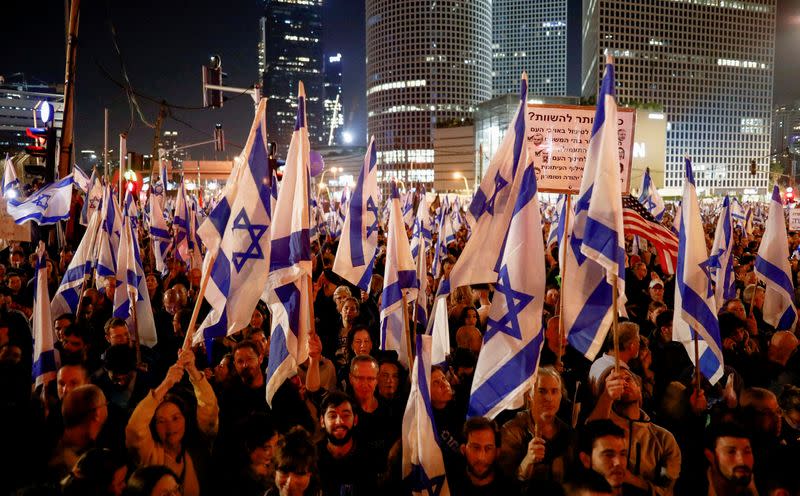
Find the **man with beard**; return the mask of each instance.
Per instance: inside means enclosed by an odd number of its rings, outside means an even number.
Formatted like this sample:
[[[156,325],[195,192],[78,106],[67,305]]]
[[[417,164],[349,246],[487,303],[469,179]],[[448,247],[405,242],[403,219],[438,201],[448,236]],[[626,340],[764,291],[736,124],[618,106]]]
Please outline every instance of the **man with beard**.
[[[233,353],[233,361],[236,374],[222,393],[220,401],[220,436],[223,437],[225,432],[235,427],[242,420],[257,412],[269,412],[266,400],[266,380],[260,368],[260,364],[263,358],[260,354],[258,345],[252,341],[246,340],[236,344]]]
[[[590,421],[584,426],[580,433],[578,446],[580,463],[587,470],[602,475],[611,487],[615,496],[643,495],[649,493],[626,483],[628,474],[627,467],[629,454],[625,440],[625,431],[608,419]]]
[[[673,435],[667,430],[651,422],[649,416],[641,409],[642,397],[640,379],[630,370],[622,368],[617,372],[612,368],[600,382],[603,387],[603,391],[589,419],[609,419],[623,430],[625,446],[629,447],[629,460],[631,460],[625,480],[629,484],[654,495],[668,495],[672,493],[681,469],[681,452]]]
[[[707,471],[708,490],[697,493],[720,496],[748,495],[757,494],[753,476],[753,467],[755,462],[749,434],[736,424],[728,423],[723,423],[709,428],[705,455],[710,465]]]
[[[496,463],[500,450],[501,437],[499,428],[494,421],[483,417],[474,417],[467,420],[464,425],[463,434],[465,441],[461,446],[461,452],[465,459],[465,473],[455,473],[451,470],[448,474],[448,481],[450,485],[452,494],[471,496],[476,495],[492,495],[517,494],[518,490],[510,479],[506,478],[498,468]]]
[[[324,495],[341,495],[345,494],[355,496],[374,494],[376,487],[376,471],[373,467],[378,460],[370,460],[370,456],[353,436],[353,429],[358,425],[358,417],[354,410],[353,401],[344,393],[335,391],[325,395],[320,408],[320,423],[326,437],[317,445],[319,478]]]

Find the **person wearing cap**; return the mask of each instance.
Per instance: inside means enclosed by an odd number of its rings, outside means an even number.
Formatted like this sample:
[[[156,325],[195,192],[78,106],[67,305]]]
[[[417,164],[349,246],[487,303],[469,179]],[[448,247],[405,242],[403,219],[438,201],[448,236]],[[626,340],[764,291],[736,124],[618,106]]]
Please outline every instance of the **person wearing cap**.
[[[649,284],[649,292],[650,300],[653,301],[664,302],[664,282],[660,279],[652,279]]]

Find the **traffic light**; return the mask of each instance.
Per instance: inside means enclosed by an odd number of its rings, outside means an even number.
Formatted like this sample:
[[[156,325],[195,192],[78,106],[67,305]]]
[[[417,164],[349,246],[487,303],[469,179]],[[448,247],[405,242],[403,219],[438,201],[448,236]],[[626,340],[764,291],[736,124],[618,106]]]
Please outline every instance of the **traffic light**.
[[[753,176],[757,175],[757,164],[755,159],[752,159],[750,162],[750,175]]]
[[[223,104],[223,99],[222,90],[216,89],[208,89],[207,85],[221,86],[223,76],[221,66],[221,58],[215,55],[210,58],[210,63],[202,67],[203,97],[203,103],[204,107],[222,108]]]
[[[45,167],[47,171],[54,171],[55,165],[55,149],[57,145],[56,128],[51,126],[50,127],[30,128],[26,128],[26,135],[35,141],[35,145],[29,145],[25,147],[25,152],[34,157],[45,159]]]
[[[786,188],[784,195],[784,203],[787,204],[793,203],[795,200],[793,188],[791,186]]]
[[[222,128],[222,124],[217,123],[215,126],[214,134],[215,144],[215,150],[218,152],[225,152],[225,144],[224,131]]]
[[[273,142],[269,142],[268,149],[269,155],[268,159],[270,174],[274,172],[278,180],[282,180],[283,171],[279,169],[281,167],[286,164],[284,160],[279,160],[276,155],[277,153],[277,143]]]

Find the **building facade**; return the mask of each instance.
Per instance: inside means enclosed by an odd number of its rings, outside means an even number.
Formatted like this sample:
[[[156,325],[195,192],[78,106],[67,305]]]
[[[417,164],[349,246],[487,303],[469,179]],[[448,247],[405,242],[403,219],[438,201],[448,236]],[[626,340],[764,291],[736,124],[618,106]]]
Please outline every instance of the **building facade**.
[[[800,100],[796,100],[793,104],[776,107],[773,112],[772,123],[771,153],[777,155],[784,153],[788,149],[789,153],[796,155],[800,155]]]
[[[478,104],[491,96],[491,0],[420,2],[416,0],[366,0],[367,86],[368,135],[375,135],[378,153],[380,179],[399,178],[407,185],[420,183],[430,187],[434,179],[433,133],[438,124],[447,121],[469,123]]]
[[[60,138],[63,118],[63,93],[58,93],[52,86],[22,83],[4,82],[0,84],[0,154],[6,154],[13,155],[24,151],[26,146],[35,144],[33,140],[26,135],[26,128],[41,126],[37,109],[41,101],[48,101],[53,107],[54,113],[53,124]]]
[[[324,115],[323,119],[325,138],[324,142],[328,146],[343,145],[344,120],[342,100],[342,57],[339,52],[334,56],[328,56],[325,60],[323,73],[324,75],[324,99],[323,103]]]
[[[561,96],[568,94],[568,0],[492,0],[492,52],[493,96],[518,92],[520,75],[524,71],[528,71],[529,87],[531,94]]]
[[[584,0],[582,79],[582,95],[590,99],[597,94],[604,67],[603,56],[606,50],[616,58],[615,72],[619,102],[663,111],[667,119],[667,144],[665,171],[665,187],[678,193],[684,181],[684,155],[692,158],[698,187],[706,192],[744,194],[765,194],[769,185],[768,173],[775,47],[776,0],[750,0],[734,1],[712,0]],[[756,159],[758,173],[754,176],[749,175],[749,162]]]
[[[327,142],[327,133],[323,131],[323,77],[322,18],[323,0],[264,0],[264,16],[260,21],[259,54],[259,67],[262,71],[263,93],[268,98],[267,115],[267,125],[270,141],[276,142],[279,157],[285,157],[294,127],[297,105],[298,81],[304,82],[307,100],[306,111],[308,127],[312,143]]]

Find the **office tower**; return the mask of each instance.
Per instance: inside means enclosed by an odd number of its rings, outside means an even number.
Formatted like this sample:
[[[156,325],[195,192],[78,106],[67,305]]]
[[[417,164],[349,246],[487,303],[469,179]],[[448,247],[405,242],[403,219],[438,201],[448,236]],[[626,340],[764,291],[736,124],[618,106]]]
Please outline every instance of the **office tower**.
[[[409,183],[432,184],[434,175],[433,131],[436,127],[470,122],[477,104],[491,97],[491,0],[421,2],[405,0],[366,0],[367,84],[368,134],[375,136],[378,151],[379,177],[384,180],[394,177]],[[472,170],[474,163],[464,164],[465,170]]]
[[[584,0],[582,79],[582,95],[588,99],[596,95],[604,66],[603,55],[606,50],[616,58],[617,97],[620,103],[650,107],[667,118],[667,148],[665,170],[665,186],[676,193],[682,187],[684,179],[684,155],[692,157],[697,184],[703,193],[767,193],[774,64],[776,0],[721,1],[717,0]],[[758,174],[752,177],[748,171],[751,160],[757,160]]]
[[[323,83],[322,14],[323,0],[264,0],[264,17],[260,20],[259,65],[263,69],[264,96],[268,97],[267,117],[268,140],[278,143],[278,157],[285,157],[294,127],[297,108],[298,81],[303,81],[307,99],[306,114],[312,145],[327,139],[327,133],[323,131]]]

